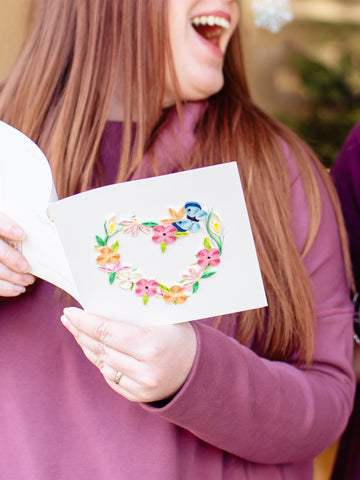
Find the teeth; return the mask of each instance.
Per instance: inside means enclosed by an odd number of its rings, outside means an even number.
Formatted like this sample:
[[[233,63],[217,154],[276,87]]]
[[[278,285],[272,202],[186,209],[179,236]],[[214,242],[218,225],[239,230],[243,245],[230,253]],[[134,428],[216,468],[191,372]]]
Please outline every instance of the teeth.
[[[224,18],[216,16],[211,15],[209,16],[201,16],[195,17],[191,19],[191,23],[196,26],[200,25],[219,26],[225,29],[229,29],[230,27],[230,22]]]

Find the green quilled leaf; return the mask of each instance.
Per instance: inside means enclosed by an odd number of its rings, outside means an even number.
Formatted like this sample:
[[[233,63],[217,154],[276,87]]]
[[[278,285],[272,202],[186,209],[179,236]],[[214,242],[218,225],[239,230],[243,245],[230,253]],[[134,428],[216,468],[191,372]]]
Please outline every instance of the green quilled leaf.
[[[204,241],[204,245],[206,249],[210,251],[211,247],[211,244],[209,239],[207,238],[205,238]]]
[[[106,246],[106,243],[100,236],[96,235],[96,239],[99,245],[102,246]]]
[[[203,279],[208,278],[215,274],[217,272],[211,271],[209,272],[205,272],[202,276],[201,278]]]
[[[114,253],[118,251],[119,247],[119,242],[117,241],[110,247],[112,248],[112,252]]]
[[[197,280],[197,282],[193,284],[192,292],[194,295],[197,291],[199,287],[199,283]]]
[[[146,294],[141,298],[143,298],[143,302],[145,306],[148,302],[149,298],[147,294]]]
[[[109,274],[109,280],[110,284],[113,284],[115,280],[116,276],[116,274],[117,273],[113,272]]]
[[[170,293],[170,289],[166,286],[160,283],[159,282],[159,287],[160,287],[162,291],[164,291],[168,293]]]
[[[164,242],[163,241],[160,245],[162,253],[164,253],[167,247],[167,244]]]
[[[158,226],[158,223],[152,222],[143,222],[142,225],[148,227],[153,227]]]
[[[189,235],[189,233],[187,232],[178,232],[173,235],[176,237],[184,237]]]

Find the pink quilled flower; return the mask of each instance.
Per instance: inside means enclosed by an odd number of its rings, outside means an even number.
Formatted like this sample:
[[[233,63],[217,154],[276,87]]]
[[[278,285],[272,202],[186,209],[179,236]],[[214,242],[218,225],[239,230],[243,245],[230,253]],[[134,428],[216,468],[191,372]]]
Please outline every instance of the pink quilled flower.
[[[103,271],[109,273],[116,273],[120,271],[122,269],[120,261],[116,262],[118,263],[113,264],[109,264],[105,266],[99,266],[98,268]]]
[[[177,233],[177,229],[172,225],[159,225],[155,227],[154,226],[153,231],[154,235],[153,235],[152,239],[155,243],[160,244],[164,242],[168,245],[174,243],[176,240],[175,233]]]
[[[140,229],[143,233],[148,234],[151,230],[151,228],[143,225],[141,223],[138,219],[130,219],[132,220],[127,220],[121,221],[121,224],[125,227],[123,231],[125,233],[131,233],[132,237],[136,237]]]
[[[218,249],[212,248],[210,250],[204,249],[198,252],[197,257],[198,255],[198,258],[197,263],[202,267],[207,267],[208,265],[213,266],[217,266],[220,262],[220,252]]]
[[[192,287],[193,285],[200,280],[204,272],[204,268],[202,267],[198,267],[200,268],[189,268],[189,273],[185,274],[183,274],[183,278],[187,280],[187,282],[183,284],[183,289],[186,291],[193,288]]]
[[[148,297],[155,296],[158,292],[159,294],[158,289],[159,285],[156,281],[152,280],[140,279],[136,284],[136,286],[135,291],[136,295],[141,296],[148,295]]]

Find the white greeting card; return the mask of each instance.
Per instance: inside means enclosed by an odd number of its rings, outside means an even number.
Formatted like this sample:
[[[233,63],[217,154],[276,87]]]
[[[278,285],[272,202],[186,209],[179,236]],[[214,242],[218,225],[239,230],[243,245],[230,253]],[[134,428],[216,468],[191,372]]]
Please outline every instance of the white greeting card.
[[[19,132],[5,124],[0,124],[0,141],[3,149],[0,158],[0,210],[15,219],[25,230],[28,236],[22,243],[22,249],[32,268],[32,273],[53,283],[74,296],[86,310],[111,318],[141,325],[156,325],[194,320],[266,306],[266,299],[237,166],[235,162],[146,179],[112,185],[92,190],[57,201],[55,196],[51,172],[45,157],[34,143]]]
[[[31,267],[31,273],[56,285],[70,294],[79,301],[78,293],[54,224],[49,221],[46,210],[49,203],[57,200],[50,167],[46,158],[37,145],[19,131],[0,121],[0,211],[17,221],[27,234],[26,238],[21,244],[21,248]]]

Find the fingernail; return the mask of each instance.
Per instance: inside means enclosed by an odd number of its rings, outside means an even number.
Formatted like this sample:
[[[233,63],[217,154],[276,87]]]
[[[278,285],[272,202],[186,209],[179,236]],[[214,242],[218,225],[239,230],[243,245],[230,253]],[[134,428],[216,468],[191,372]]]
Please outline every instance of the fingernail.
[[[21,239],[24,237],[24,232],[21,228],[17,226],[13,226],[10,230],[10,232],[12,236],[12,238]]]
[[[28,263],[25,259],[21,258],[17,263],[16,265],[19,270],[24,273],[28,272],[29,268],[30,268]]]
[[[16,292],[17,293],[24,293],[26,290],[26,288],[22,286],[16,285],[15,284],[14,289]]]
[[[65,315],[62,315],[60,318],[61,321],[64,326],[68,328],[70,326],[70,322],[69,321]]]
[[[75,337],[78,337],[79,333],[79,332],[75,326],[74,328],[74,326],[65,315],[62,315],[60,318],[62,323],[67,330]]]
[[[34,283],[36,279],[35,277],[31,275],[27,275],[26,279],[28,284],[30,285]]]

